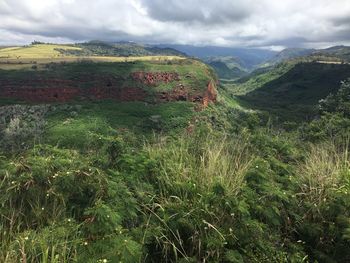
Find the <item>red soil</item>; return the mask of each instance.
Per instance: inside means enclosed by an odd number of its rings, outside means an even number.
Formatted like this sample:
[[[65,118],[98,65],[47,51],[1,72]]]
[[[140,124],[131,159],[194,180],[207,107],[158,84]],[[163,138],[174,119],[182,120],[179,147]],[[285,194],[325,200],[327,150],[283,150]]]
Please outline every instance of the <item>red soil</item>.
[[[187,88],[182,85],[180,85],[176,86],[173,90],[166,92],[162,92],[158,94],[158,98],[159,100],[164,102],[173,101],[187,101],[196,102],[201,104],[205,107],[207,107],[210,102],[211,102],[215,103],[217,98],[217,92],[214,84],[213,81],[210,81],[207,86],[207,88],[204,93],[199,92],[193,93],[190,92]]]
[[[143,83],[141,84],[151,85],[155,85],[158,83],[163,82],[168,83],[174,81],[178,81],[180,76],[176,73],[166,72],[144,72],[140,71],[138,72],[133,72],[131,75],[132,79],[136,81]]]
[[[11,98],[32,102],[64,102],[75,99],[90,99],[94,100],[109,99],[113,99],[119,101],[142,101],[146,100],[148,93],[143,89],[135,87],[128,87],[120,88],[122,85],[122,80],[114,78],[107,78],[103,76],[90,76],[89,80],[79,76],[73,80],[50,79],[0,80],[0,97]],[[195,102],[205,107],[211,102],[216,102],[217,94],[214,81],[210,81],[207,86],[205,92],[197,91],[193,91],[179,83],[170,91],[157,93],[156,98],[158,102],[180,101],[186,101]],[[169,72],[134,72],[128,77],[134,80],[149,85],[155,85],[160,82],[169,82],[179,80],[178,74]],[[84,83],[85,88],[79,87]]]

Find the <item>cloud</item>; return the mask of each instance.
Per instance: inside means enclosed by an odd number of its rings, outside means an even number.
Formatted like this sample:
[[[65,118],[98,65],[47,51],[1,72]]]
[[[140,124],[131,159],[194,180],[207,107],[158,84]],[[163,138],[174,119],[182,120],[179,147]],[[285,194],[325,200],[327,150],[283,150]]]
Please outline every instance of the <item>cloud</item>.
[[[212,0],[128,0],[97,0],[93,1],[79,0],[0,0],[0,44],[24,44],[35,40],[57,42],[65,42],[84,41],[94,39],[113,41],[128,40],[152,43],[172,43],[206,45],[260,47],[273,46],[280,46],[319,47],[350,43],[350,1],[346,0],[329,1],[325,0]]]
[[[145,7],[151,17],[157,20],[165,22],[191,23],[196,22],[204,25],[208,23],[211,24],[224,24],[230,22],[238,22],[250,16],[250,0],[243,1],[221,0],[220,2],[214,1],[207,1],[204,3],[200,0],[194,0],[190,1],[186,0],[169,1],[165,2],[162,0],[143,0],[142,3]]]

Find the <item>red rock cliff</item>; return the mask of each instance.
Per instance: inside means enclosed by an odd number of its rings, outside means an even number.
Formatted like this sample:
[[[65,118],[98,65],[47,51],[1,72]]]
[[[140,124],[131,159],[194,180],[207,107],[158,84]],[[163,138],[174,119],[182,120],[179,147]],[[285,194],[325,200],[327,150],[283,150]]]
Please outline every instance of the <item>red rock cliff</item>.
[[[148,94],[147,90],[136,87],[122,87],[124,79],[119,79],[97,75],[95,76],[80,76],[73,80],[49,79],[42,79],[14,80],[0,80],[0,97],[13,98],[31,102],[64,102],[76,99],[91,99],[95,100],[108,99],[114,99],[118,101],[146,101]],[[176,81],[172,90],[163,92],[156,92],[155,97],[158,102],[180,101],[186,101],[195,102],[205,107],[211,102],[216,102],[217,94],[215,82],[210,80],[204,92],[200,90],[196,91]],[[167,72],[135,72],[126,78],[152,86],[162,82],[171,82],[180,80],[177,73]],[[80,87],[83,83],[84,88]]]
[[[136,81],[143,83],[141,84],[151,85],[155,85],[158,83],[163,82],[168,83],[170,82],[179,80],[179,76],[177,73],[167,72],[146,72],[141,71],[137,72],[133,72],[131,75],[132,79]]]
[[[215,103],[217,99],[217,91],[214,82],[211,80],[208,84],[207,88],[204,95],[202,103],[206,108],[210,102],[211,102]]]

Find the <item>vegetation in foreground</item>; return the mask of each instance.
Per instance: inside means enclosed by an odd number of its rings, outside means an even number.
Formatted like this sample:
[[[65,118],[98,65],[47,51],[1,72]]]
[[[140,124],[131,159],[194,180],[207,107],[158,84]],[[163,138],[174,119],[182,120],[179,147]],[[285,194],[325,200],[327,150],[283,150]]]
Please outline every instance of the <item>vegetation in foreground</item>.
[[[0,224],[0,262],[250,262],[348,262],[350,258],[350,194],[349,139],[350,116],[349,99],[350,85],[347,81],[337,92],[320,102],[320,118],[289,132],[274,127],[267,117],[256,112],[242,109],[223,91],[220,103],[201,112],[188,111],[182,102],[166,104],[147,115],[138,116],[146,106],[140,104],[136,114],[132,106],[115,103],[108,104],[37,106],[7,106],[8,116],[1,121],[0,187],[1,191]],[[116,113],[120,109],[120,118],[111,116],[111,106]],[[162,112],[161,121],[154,117],[155,112]]]

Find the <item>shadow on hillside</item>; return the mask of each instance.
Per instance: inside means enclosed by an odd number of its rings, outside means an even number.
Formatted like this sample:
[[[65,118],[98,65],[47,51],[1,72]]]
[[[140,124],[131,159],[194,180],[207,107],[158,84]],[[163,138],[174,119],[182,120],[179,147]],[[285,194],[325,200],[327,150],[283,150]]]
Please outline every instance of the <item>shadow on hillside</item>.
[[[239,97],[242,100],[248,103],[253,109],[266,111],[276,117],[281,121],[307,121],[313,118],[317,113],[317,105],[320,99],[324,98],[330,94],[336,92],[340,86],[340,82],[350,77],[350,65],[344,64],[340,64],[300,63],[295,66],[285,74],[274,80],[269,82],[257,89]]]

